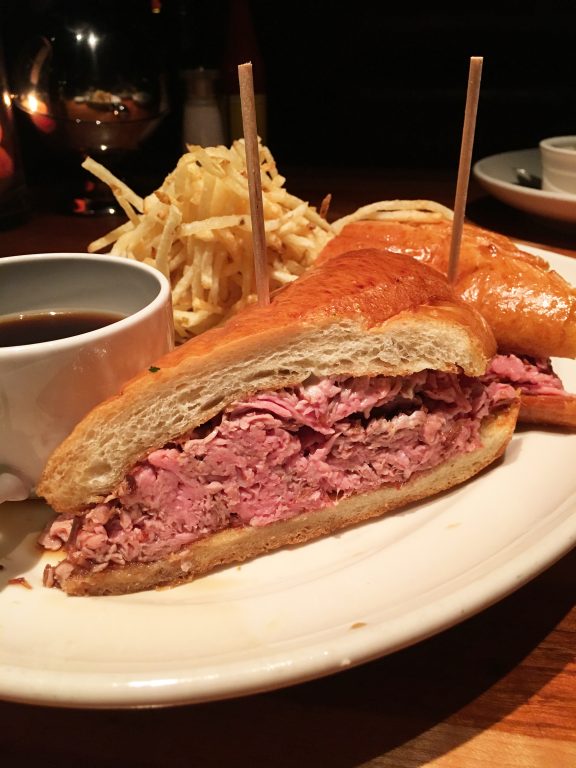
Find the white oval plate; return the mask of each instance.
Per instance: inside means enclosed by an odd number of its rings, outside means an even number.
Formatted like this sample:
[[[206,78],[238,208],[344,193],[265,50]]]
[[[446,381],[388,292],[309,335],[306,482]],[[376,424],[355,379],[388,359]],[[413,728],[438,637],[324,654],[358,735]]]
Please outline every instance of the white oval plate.
[[[539,148],[501,153],[478,161],[473,166],[473,174],[482,186],[495,197],[501,201],[517,209],[553,220],[570,223],[576,223],[576,195],[560,194],[522,186],[516,183],[515,169],[520,167],[537,176],[542,176]]]
[[[477,613],[527,582],[576,545],[576,435],[550,430],[519,430],[514,436],[503,462],[458,489],[389,517],[307,545],[270,554],[240,567],[231,567],[178,588],[119,597],[73,598],[41,586],[42,572],[49,557],[34,548],[38,532],[52,513],[42,502],[24,502],[0,506],[0,664],[0,698],[17,701],[71,707],[117,707],[171,705],[228,698],[287,686],[357,665],[415,643]],[[547,257],[554,268],[576,284],[576,260],[532,248],[527,250]],[[576,361],[557,360],[554,364],[570,390],[576,391]],[[8,579],[24,575],[33,589],[7,584]]]

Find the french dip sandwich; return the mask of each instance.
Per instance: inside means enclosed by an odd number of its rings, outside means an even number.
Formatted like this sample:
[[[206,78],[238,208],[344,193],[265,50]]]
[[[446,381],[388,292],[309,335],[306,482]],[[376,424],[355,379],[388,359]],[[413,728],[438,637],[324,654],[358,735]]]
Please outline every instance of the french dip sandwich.
[[[542,258],[521,250],[507,237],[466,222],[464,226],[454,287],[458,295],[482,314],[488,322],[496,338],[498,351],[492,366],[494,375],[520,388],[522,392],[521,422],[576,428],[576,395],[567,392],[553,369],[551,358],[576,358],[576,290]],[[430,206],[438,220],[353,219],[340,219],[337,234],[325,247],[319,257],[330,259],[336,254],[364,248],[384,248],[418,260],[446,274],[448,270],[452,225],[448,211],[442,216],[443,207],[415,200],[413,205]],[[382,215],[378,203],[366,207],[366,216]],[[382,214],[394,217],[393,211]]]
[[[124,391],[93,409],[51,456],[37,490],[59,514],[40,538],[45,548],[65,551],[64,560],[46,568],[44,584],[61,588],[70,595],[122,594],[189,581],[222,565],[240,562],[288,545],[300,544],[383,515],[467,481],[503,454],[515,428],[519,405],[516,388],[484,376],[497,348],[492,332],[480,314],[460,299],[442,275],[417,261],[384,250],[366,249],[322,259],[296,281],[274,293],[270,306],[246,308],[222,325],[186,342],[125,385]]]

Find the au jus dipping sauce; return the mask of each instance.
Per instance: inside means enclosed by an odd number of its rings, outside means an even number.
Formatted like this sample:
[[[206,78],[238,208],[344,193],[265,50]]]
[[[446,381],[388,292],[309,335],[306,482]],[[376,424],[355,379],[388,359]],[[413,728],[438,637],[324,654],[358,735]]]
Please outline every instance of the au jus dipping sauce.
[[[32,344],[66,338],[75,336],[107,326],[124,318],[123,314],[102,311],[58,310],[59,311],[28,312],[8,315],[0,318],[0,347],[7,347]]]

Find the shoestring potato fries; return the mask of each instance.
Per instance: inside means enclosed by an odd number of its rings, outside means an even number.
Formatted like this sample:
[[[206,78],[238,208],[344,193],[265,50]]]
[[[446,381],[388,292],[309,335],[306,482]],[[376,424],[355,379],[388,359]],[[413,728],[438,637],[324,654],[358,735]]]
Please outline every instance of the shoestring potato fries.
[[[163,272],[171,281],[176,341],[181,342],[217,324],[245,305],[256,301],[250,212],[244,141],[239,139],[230,146],[204,147],[191,145],[159,188],[145,198],[139,196],[103,166],[89,157],[82,163],[83,167],[108,185],[128,218],[126,222],[88,245],[89,253],[109,249],[112,254],[146,262]],[[330,195],[322,202],[320,213],[306,202],[289,193],[268,148],[260,144],[259,149],[270,292],[296,279],[312,264],[327,242],[352,220],[388,218],[434,220],[451,216],[451,211],[430,201],[385,201],[369,205],[331,224],[326,218]]]
[[[204,331],[246,304],[256,300],[248,184],[243,140],[238,140],[229,148],[223,146],[204,148],[191,145],[159,189],[143,199],[91,158],[84,160],[83,167],[108,184],[128,218],[127,222],[87,246],[90,253],[112,246],[110,253],[147,262],[162,271],[171,281],[176,337],[180,341]],[[268,265],[271,291],[294,280],[307,269],[332,235],[330,224],[312,206],[287,192],[284,186],[285,180],[277,171],[275,163],[268,149],[260,145],[261,175]]]
[[[334,222],[331,226],[332,231],[334,235],[339,234],[346,225],[355,221],[366,220],[393,220],[403,222],[415,221],[420,222],[432,222],[444,220],[453,221],[453,211],[437,202],[425,200],[392,200],[372,203],[361,207],[351,214],[343,217]]]

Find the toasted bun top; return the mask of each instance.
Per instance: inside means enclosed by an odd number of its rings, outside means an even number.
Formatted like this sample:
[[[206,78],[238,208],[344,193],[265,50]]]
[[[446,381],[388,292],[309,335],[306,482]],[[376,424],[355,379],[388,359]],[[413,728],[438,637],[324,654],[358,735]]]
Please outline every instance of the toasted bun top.
[[[459,295],[478,310],[490,323],[500,351],[539,357],[576,357],[576,289],[553,270],[545,259],[520,250],[509,238],[466,222],[463,229],[456,280],[454,286]],[[451,221],[415,222],[387,220],[379,221],[363,220],[347,224],[338,235],[329,242],[319,259],[332,259],[336,254],[369,247],[387,248],[414,258],[447,275],[452,227]]]
[[[315,376],[405,375],[428,368],[482,375],[496,349],[495,340],[485,321],[475,310],[461,301],[443,276],[427,266],[385,250],[365,249],[324,259],[292,284],[277,292],[267,307],[252,306],[238,313],[224,325],[208,331],[170,352],[125,385],[123,391],[93,409],[51,456],[37,490],[59,512],[75,512],[90,503],[100,501],[113,491],[129,469],[150,451],[200,425],[238,398],[260,391],[293,385]]]

